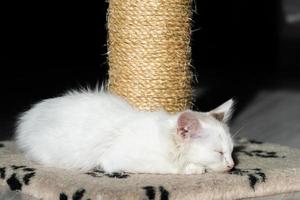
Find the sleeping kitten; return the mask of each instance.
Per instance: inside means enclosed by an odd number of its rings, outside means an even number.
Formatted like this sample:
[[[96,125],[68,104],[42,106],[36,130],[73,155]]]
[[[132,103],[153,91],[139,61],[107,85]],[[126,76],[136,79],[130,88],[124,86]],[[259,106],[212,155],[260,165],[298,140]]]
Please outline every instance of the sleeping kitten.
[[[233,142],[226,122],[230,118],[233,101],[230,100],[210,112],[195,112],[188,110],[175,114],[170,114],[163,111],[151,112],[138,111],[132,107],[123,99],[108,92],[86,90],[88,91],[72,91],[60,97],[45,100],[35,105],[21,116],[17,125],[16,136],[16,143],[28,158],[38,163],[49,166],[69,169],[74,168],[82,170],[89,170],[95,168],[100,168],[109,173],[126,171],[136,173],[159,173],[200,174],[208,170],[222,172],[230,170],[235,165],[231,156],[233,148]]]

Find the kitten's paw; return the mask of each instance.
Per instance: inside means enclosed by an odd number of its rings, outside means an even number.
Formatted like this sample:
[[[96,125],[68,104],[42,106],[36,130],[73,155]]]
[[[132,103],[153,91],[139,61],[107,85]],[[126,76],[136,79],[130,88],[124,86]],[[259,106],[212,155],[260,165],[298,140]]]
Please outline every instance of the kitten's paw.
[[[183,171],[183,173],[188,175],[191,174],[202,174],[206,172],[205,168],[202,166],[197,165],[193,164],[190,164],[186,165]]]
[[[106,176],[112,178],[127,178],[129,176],[126,172],[122,171],[118,171],[120,172],[105,173]]]

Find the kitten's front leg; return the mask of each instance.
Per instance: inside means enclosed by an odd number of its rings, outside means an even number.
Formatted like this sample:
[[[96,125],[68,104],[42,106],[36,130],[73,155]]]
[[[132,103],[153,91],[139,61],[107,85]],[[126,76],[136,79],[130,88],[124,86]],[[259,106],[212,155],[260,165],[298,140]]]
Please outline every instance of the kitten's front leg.
[[[196,164],[191,163],[189,164],[188,164],[184,167],[183,172],[183,174],[188,174],[186,175],[193,174],[202,174],[206,172],[205,167],[200,165],[196,165]]]

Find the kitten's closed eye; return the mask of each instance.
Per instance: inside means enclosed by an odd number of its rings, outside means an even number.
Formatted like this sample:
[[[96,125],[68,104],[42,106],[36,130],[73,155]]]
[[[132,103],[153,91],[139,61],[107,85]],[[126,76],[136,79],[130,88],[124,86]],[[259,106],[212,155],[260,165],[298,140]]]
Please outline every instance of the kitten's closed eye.
[[[224,154],[224,152],[223,151],[219,151],[215,150],[215,152],[216,152],[223,156]]]

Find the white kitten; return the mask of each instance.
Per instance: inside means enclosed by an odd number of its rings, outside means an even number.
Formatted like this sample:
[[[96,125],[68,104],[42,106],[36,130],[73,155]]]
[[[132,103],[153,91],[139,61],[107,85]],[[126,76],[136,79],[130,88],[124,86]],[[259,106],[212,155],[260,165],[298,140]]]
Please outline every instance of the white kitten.
[[[210,112],[194,112],[189,110],[172,115],[163,111],[153,112],[145,112],[139,111],[130,106],[126,101],[119,97],[104,91],[91,91],[74,91],[60,97],[45,100],[35,105],[20,117],[16,132],[16,142],[18,146],[25,154],[30,159],[44,165],[63,168],[77,168],[83,170],[89,170],[93,168],[101,168],[108,173],[124,171],[138,173],[175,173],[186,174],[203,173],[207,170],[222,172],[230,170],[234,165],[231,155],[233,148],[233,144],[226,121],[230,118],[233,101],[230,100]]]

